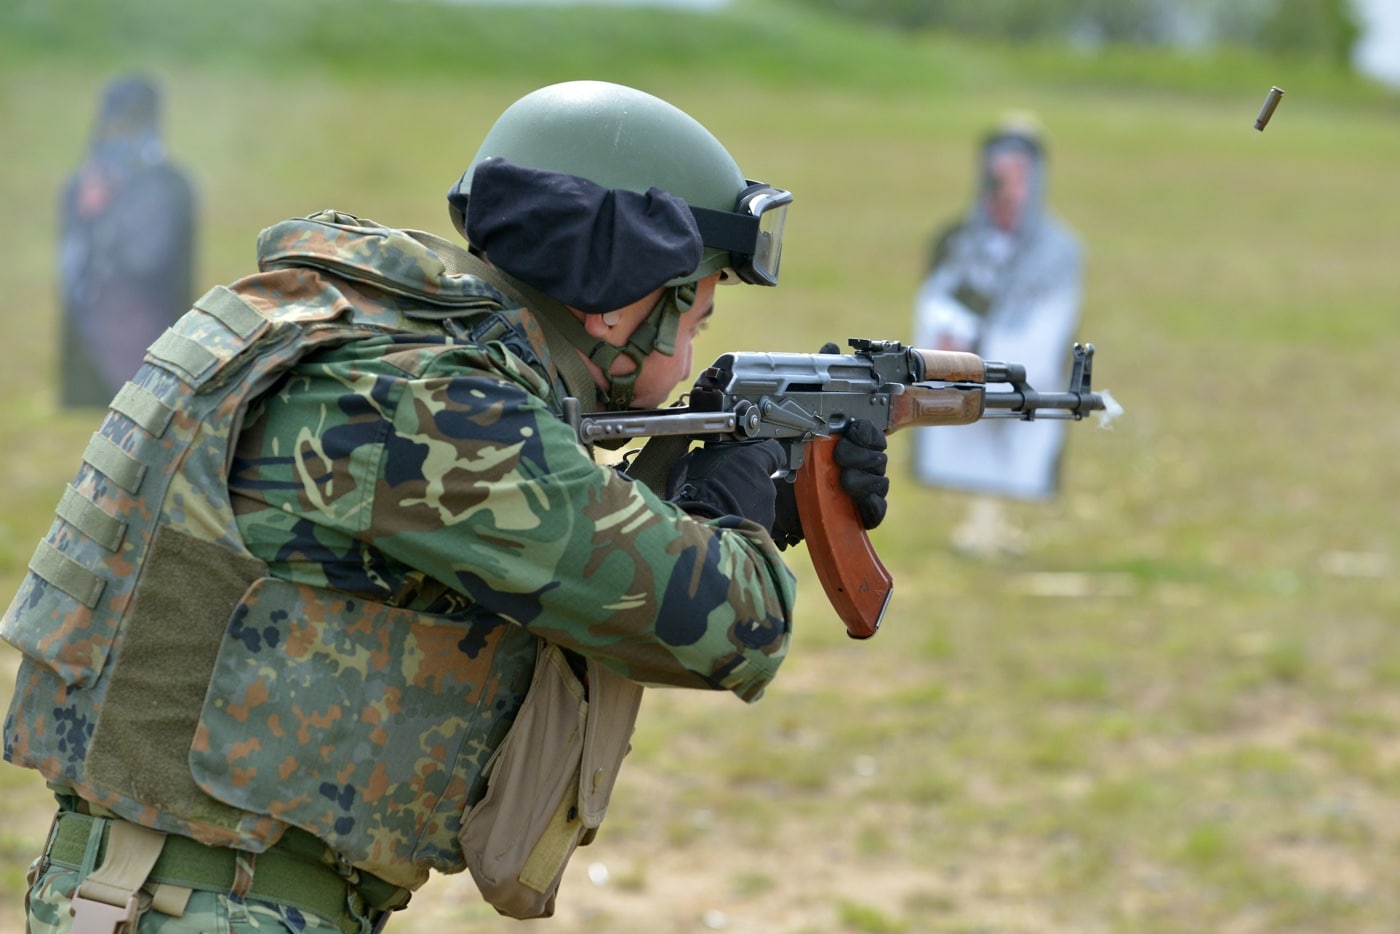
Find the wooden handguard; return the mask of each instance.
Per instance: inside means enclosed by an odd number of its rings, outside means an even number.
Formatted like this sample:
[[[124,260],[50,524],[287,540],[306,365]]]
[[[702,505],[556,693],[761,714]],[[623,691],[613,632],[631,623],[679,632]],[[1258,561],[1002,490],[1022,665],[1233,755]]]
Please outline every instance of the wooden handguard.
[[[923,359],[925,380],[985,382],[986,369],[984,360],[976,354],[968,352],[921,349],[915,349],[911,351]]]
[[[815,570],[829,600],[853,638],[869,638],[877,631],[892,593],[893,579],[874,550],[852,499],[841,487],[839,477],[840,469],[833,460],[833,450],[839,437],[815,437],[797,474],[795,494],[804,535]]]

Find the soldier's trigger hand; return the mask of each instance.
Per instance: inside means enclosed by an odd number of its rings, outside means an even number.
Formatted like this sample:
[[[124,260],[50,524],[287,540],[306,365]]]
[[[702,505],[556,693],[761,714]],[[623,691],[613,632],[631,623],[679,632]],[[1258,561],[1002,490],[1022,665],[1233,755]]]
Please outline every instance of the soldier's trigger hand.
[[[886,515],[889,484],[887,476],[886,436],[872,422],[857,418],[850,421],[833,450],[833,460],[841,468],[840,481],[842,487],[855,503],[865,529],[876,528]]]
[[[673,466],[667,483],[668,499],[688,512],[709,518],[725,515],[737,515],[757,522],[768,530],[774,525],[776,489],[773,476],[784,464],[782,446],[770,439],[761,441],[746,441],[709,444],[688,453]]]

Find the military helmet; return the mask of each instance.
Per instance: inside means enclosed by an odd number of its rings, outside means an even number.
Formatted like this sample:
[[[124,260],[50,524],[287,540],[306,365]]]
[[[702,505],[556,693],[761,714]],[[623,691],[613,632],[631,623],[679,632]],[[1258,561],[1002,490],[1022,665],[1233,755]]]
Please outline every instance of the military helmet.
[[[580,80],[551,85],[532,92],[508,107],[491,127],[456,191],[469,197],[471,175],[484,160],[499,157],[520,166],[578,176],[603,187],[643,193],[656,187],[685,200],[696,216],[705,246],[698,268],[665,284],[678,285],[696,281],[723,269],[726,279],[776,284],[784,209],[792,195],[748,180],[728,151],[704,126],[677,107],[637,89],[602,81]],[[466,237],[465,220],[460,205],[450,207],[453,225]],[[733,225],[748,222],[742,231]]]

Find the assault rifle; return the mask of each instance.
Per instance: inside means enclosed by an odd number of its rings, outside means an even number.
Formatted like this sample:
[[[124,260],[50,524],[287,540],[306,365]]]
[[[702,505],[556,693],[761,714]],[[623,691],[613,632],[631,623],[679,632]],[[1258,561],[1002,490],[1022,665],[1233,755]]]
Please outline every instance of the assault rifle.
[[[986,418],[1081,420],[1087,413],[1109,409],[1112,397],[1091,391],[1093,344],[1075,344],[1069,386],[1065,392],[1038,392],[1028,384],[1023,364],[990,362],[973,353],[909,348],[896,341],[850,340],[853,354],[725,353],[699,376],[682,404],[666,409],[580,415],[576,400],[568,400],[565,413],[584,445],[646,437],[676,436],[709,442],[772,438],[781,441],[786,452],[786,478],[795,478],[795,494],[809,553],[827,596],[853,638],[867,638],[876,633],[892,592],[892,579],[871,544],[851,499],[842,491],[831,451],[851,418],[868,419],[887,434],[906,427],[968,424]]]

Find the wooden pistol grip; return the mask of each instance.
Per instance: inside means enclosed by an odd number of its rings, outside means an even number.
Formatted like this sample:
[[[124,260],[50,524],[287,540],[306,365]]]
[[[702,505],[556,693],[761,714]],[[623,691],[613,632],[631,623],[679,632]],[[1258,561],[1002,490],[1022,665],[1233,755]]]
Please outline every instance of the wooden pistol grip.
[[[805,461],[796,478],[796,500],[805,539],[815,570],[831,603],[853,638],[870,638],[877,630],[892,593],[892,578],[874,550],[853,501],[841,487],[839,477],[840,469],[832,459],[837,437],[818,437],[810,444]]]

